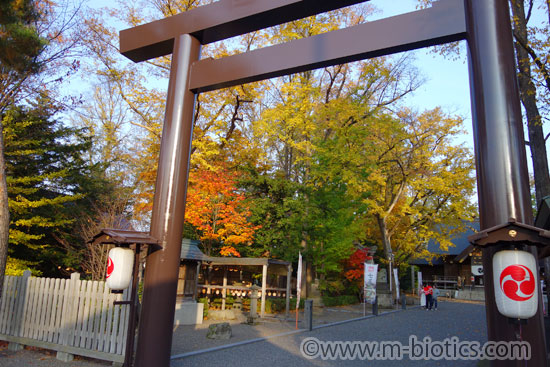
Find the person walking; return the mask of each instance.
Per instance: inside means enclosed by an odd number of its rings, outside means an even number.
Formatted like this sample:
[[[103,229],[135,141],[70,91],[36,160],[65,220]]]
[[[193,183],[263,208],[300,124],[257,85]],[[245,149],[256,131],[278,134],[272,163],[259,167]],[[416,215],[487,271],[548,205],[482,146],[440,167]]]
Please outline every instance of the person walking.
[[[432,308],[432,300],[433,290],[431,286],[432,285],[427,284],[424,288],[424,293],[426,297],[426,310],[431,310]]]
[[[437,287],[435,283],[434,283],[432,291],[433,292],[432,297],[433,302],[434,306],[434,310],[437,310],[438,304],[438,296],[440,296],[440,291]]]

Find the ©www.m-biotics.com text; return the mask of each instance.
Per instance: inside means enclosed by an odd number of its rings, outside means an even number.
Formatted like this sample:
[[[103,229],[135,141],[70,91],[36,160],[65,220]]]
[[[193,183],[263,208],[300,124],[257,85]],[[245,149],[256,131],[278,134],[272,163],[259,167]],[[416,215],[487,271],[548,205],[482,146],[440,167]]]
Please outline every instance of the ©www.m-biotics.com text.
[[[420,338],[411,334],[407,345],[397,341],[323,341],[313,337],[306,338],[301,342],[300,351],[305,358],[311,359],[334,360],[338,359],[345,360],[401,360],[405,358],[412,360],[478,360],[482,359],[491,360],[529,360],[531,356],[531,348],[529,342],[489,342],[482,344],[476,341],[461,341],[455,336],[439,341],[434,341],[429,337]]]

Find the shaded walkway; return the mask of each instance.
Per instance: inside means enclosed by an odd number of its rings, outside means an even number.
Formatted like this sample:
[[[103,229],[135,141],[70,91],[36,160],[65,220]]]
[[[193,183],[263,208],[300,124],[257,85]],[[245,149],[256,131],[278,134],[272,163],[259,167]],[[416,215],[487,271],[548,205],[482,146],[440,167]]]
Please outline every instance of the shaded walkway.
[[[406,358],[402,361],[323,360],[319,359],[309,360],[302,356],[299,348],[303,339],[313,337],[323,341],[398,341],[407,346],[411,335],[416,335],[420,340],[427,336],[436,342],[455,336],[462,341],[477,341],[481,343],[486,341],[485,307],[481,305],[452,302],[441,302],[438,311],[428,311],[416,308],[343,324],[315,329],[311,332],[295,333],[217,351],[172,360],[171,367],[190,366],[242,366],[242,367],[263,365],[268,366],[365,366],[366,362],[369,366],[395,366],[404,364],[408,366],[477,366],[478,361],[412,361]],[[261,329],[248,327],[249,339],[261,337]],[[229,342],[245,340],[242,334]],[[203,337],[197,335],[195,342],[199,342]]]

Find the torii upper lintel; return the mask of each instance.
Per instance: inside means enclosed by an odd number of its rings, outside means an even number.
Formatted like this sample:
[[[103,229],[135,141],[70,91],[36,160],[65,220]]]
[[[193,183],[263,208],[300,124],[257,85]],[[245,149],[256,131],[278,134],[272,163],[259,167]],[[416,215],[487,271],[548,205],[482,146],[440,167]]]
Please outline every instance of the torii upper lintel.
[[[157,57],[171,54],[173,50],[175,37],[184,34],[190,34],[199,40],[203,45],[295,20],[371,0],[222,0],[209,5],[203,6],[163,19],[120,31],[120,52],[127,57],[135,62],[143,61]]]
[[[431,8],[403,14],[317,35],[218,59],[202,59],[192,65],[189,89],[195,93],[199,93],[324,67],[347,63],[461,40],[466,38],[466,21],[463,0],[448,0],[435,3]]]

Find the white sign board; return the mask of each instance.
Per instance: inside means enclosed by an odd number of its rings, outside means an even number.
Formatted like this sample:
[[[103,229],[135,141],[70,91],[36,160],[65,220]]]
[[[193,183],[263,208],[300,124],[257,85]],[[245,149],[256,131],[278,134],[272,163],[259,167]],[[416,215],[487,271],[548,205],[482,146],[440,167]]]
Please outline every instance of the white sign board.
[[[370,264],[364,263],[364,298],[365,302],[373,304],[375,303],[376,295],[376,285],[378,266],[377,264]]]
[[[300,301],[301,295],[302,273],[302,257],[301,252],[299,252],[299,256],[297,274],[297,295],[296,310],[300,309],[299,308]]]

